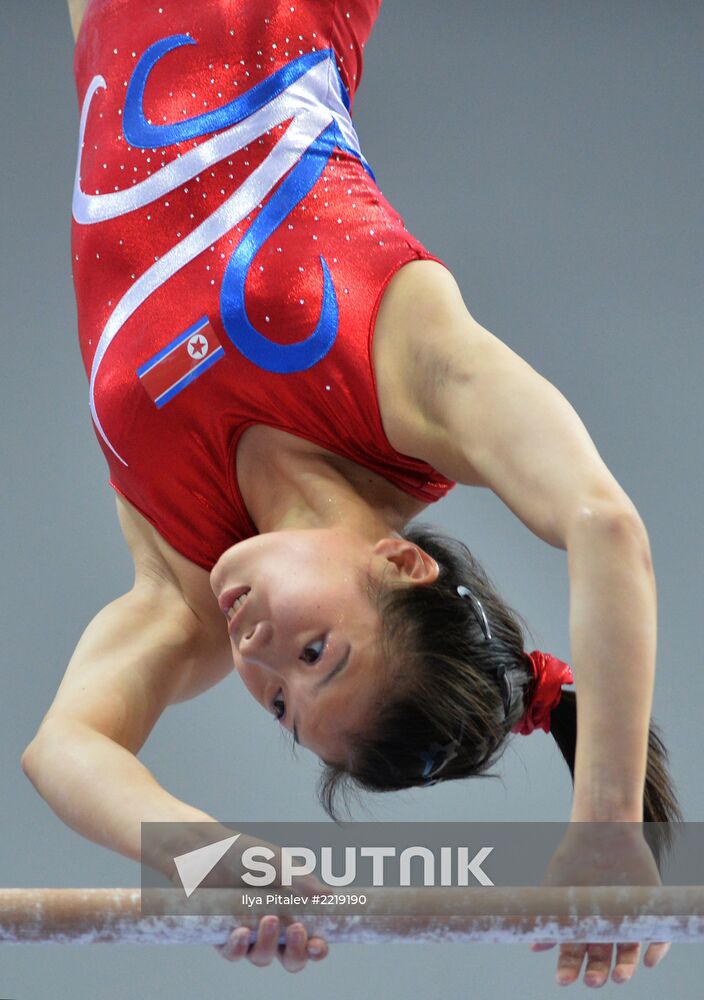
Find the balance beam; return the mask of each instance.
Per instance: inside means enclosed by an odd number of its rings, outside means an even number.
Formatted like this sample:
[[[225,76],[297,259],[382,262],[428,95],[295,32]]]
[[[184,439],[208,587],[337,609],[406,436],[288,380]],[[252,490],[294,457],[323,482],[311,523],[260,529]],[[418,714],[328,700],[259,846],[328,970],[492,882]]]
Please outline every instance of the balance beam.
[[[537,941],[626,942],[666,941],[685,942],[704,941],[704,887],[478,887],[470,889],[365,889],[369,901],[363,911],[353,915],[339,906],[325,907],[325,912],[307,915],[289,906],[269,906],[265,912],[303,921],[310,936],[321,936],[331,943],[382,943],[457,942],[514,943]],[[151,913],[142,913],[140,889],[0,888],[0,942],[18,944],[41,943],[78,944],[107,943],[150,944],[223,944],[236,926],[247,926],[256,931],[260,914],[245,913],[240,889],[199,889],[199,908],[208,912],[197,917],[180,889],[147,890]]]

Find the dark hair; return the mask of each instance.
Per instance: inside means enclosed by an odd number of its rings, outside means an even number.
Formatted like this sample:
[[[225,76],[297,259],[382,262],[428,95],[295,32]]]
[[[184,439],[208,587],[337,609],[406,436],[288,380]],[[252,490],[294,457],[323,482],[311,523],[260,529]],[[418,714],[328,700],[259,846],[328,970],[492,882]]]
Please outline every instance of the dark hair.
[[[445,781],[476,776],[498,777],[489,770],[504,752],[513,726],[519,721],[531,699],[534,682],[533,670],[524,650],[524,620],[501,599],[483,568],[463,543],[419,522],[407,527],[402,535],[435,559],[441,569],[437,581],[429,585],[375,586],[370,582],[370,596],[379,610],[382,625],[380,645],[382,660],[381,681],[363,731],[350,734],[350,751],[345,765],[326,763],[317,794],[329,817],[336,821],[335,798],[341,791],[345,800],[352,789],[377,792],[398,790],[424,785],[422,754],[435,744],[445,745],[462,733],[456,756],[447,762],[437,780]],[[644,822],[671,823],[682,819],[667,765],[667,753],[656,726],[651,723],[644,800]],[[560,702],[551,715],[551,731],[574,778],[577,721],[575,692],[563,689]],[[482,604],[491,629],[492,639],[488,643],[472,604],[457,594],[457,585],[467,586]],[[494,672],[505,668],[513,692],[507,716]]]

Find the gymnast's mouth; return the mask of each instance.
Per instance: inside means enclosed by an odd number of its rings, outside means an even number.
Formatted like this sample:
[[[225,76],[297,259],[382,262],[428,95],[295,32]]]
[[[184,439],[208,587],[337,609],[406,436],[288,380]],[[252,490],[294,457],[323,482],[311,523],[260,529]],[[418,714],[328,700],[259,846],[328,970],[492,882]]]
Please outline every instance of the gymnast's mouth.
[[[227,627],[231,640],[235,641],[238,646],[237,635],[239,628],[242,615],[242,609],[247,602],[246,595],[240,595],[240,599],[236,599],[232,607],[227,613],[228,621]]]
[[[236,611],[245,601],[240,599],[246,597],[252,588],[241,586],[237,588],[231,588],[223,592],[218,599],[218,605],[229,621],[235,605],[237,605]]]
[[[249,591],[236,599],[229,609],[227,613],[228,620],[232,620],[233,616],[246,601],[249,595]]]

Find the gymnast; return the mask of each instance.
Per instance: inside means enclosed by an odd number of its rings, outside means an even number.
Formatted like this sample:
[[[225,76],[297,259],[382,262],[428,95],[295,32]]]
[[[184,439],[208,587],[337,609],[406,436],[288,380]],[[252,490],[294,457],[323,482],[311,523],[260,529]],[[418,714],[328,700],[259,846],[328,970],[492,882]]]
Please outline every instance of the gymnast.
[[[662,742],[651,720],[656,644],[656,590],[647,531],[636,508],[604,463],[574,409],[558,390],[470,315],[449,269],[412,236],[379,190],[352,126],[351,109],[379,0],[68,0],[77,45],[74,66],[80,114],[72,225],[72,257],[80,342],[94,430],[107,462],[121,528],[134,560],[134,586],[100,611],[83,632],[56,695],[21,761],[26,774],[60,818],[88,838],[139,861],[141,820],[212,821],[212,817],[167,793],[136,757],[166,706],[195,697],[236,670],[254,700],[325,764],[318,795],[333,819],[337,792],[396,790],[485,774],[502,754],[512,733],[552,732],[573,776],[572,829],[585,821],[670,822],[681,818]],[[568,553],[572,667],[540,651],[525,651],[521,624],[466,546],[413,519],[458,483],[491,489],[536,536]],[[292,972],[327,954],[327,943],[293,922],[280,945],[277,917],[263,917],[255,944],[241,927],[220,950],[225,958],[269,965],[275,956]],[[561,945],[558,981],[575,982],[586,955],[585,982],[600,986],[609,976],[614,945]],[[612,981],[629,980],[637,967],[641,945],[618,944]],[[554,885],[576,882],[580,859],[567,853],[551,871]],[[632,861],[639,884],[658,883],[653,856]],[[670,945],[650,943],[644,963],[654,966]]]

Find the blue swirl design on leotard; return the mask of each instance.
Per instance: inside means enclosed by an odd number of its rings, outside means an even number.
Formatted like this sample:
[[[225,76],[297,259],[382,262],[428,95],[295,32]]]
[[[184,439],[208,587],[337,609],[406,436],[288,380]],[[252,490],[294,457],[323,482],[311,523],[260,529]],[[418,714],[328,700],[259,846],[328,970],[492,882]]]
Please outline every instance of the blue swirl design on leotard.
[[[333,55],[332,50],[323,50],[307,54],[287,64],[242,95],[217,109],[174,123],[156,126],[146,119],[143,109],[143,98],[148,78],[153,68],[168,52],[186,45],[196,45],[195,40],[187,35],[173,35],[160,40],[147,48],[135,67],[126,92],[123,120],[124,137],[137,148],[156,148],[168,146],[226,128],[249,117],[268,104],[315,66]]]
[[[220,301],[222,319],[228,334],[238,348],[250,361],[269,371],[283,374],[305,370],[319,362],[333,346],[338,332],[338,304],[333,280],[324,257],[320,256],[323,278],[323,293],[320,317],[314,332],[306,339],[298,343],[287,345],[277,344],[258,332],[248,319],[245,303],[245,284],[249,270],[257,253],[292,210],[311,190],[320,177],[337,142],[337,125],[333,121],[310,147],[259,214],[231,256],[223,278]]]
[[[349,114],[349,97],[340,76],[332,48],[309,53],[290,62],[245,93],[217,109],[180,122],[156,126],[145,118],[143,100],[149,75],[161,58],[177,48],[198,44],[188,34],[162,38],[144,51],[130,78],[123,109],[123,133],[130,144],[139,148],[157,148],[207,135],[205,141],[166,163],[161,169],[129,189],[103,194],[88,195],[81,187],[82,150],[91,103],[96,92],[108,86],[103,76],[95,74],[83,98],[73,199],[73,216],[80,225],[91,225],[127,214],[150,204],[278,124],[290,119],[290,124],[264,161],[206,218],[140,274],[115,305],[101,333],[90,368],[89,405],[97,431],[119,461],[128,465],[108,438],[100,421],[95,398],[96,381],[107,350],[134,312],[173,275],[265,203],[231,255],[223,275],[220,298],[221,318],[230,341],[249,361],[269,371],[283,374],[303,371],[324,358],[335,342],[338,330],[338,304],[333,280],[324,257],[320,256],[323,284],[320,316],[313,332],[302,342],[287,345],[275,344],[254,328],[247,317],[244,292],[246,280],[256,254],[319,179],[336,147],[355,157],[374,181],[374,173],[362,154]]]
[[[334,283],[324,256],[320,256],[323,279],[323,291],[320,315],[314,331],[304,340],[296,344],[284,345],[272,341],[253,326],[246,313],[245,287],[248,274],[257,253],[286,218],[311,190],[322,174],[335,146],[346,147],[334,120],[306,150],[297,164],[256,218],[230,257],[221,286],[220,309],[223,325],[230,340],[249,361],[269,372],[289,374],[305,370],[319,362],[331,349],[337,337],[339,313]],[[123,125],[125,137],[132,145],[143,148],[157,148],[188,140],[228,127],[249,117],[268,104],[315,66],[333,56],[332,49],[309,53],[286,65],[239,97],[219,108],[177,123],[154,126],[145,118],[143,107],[143,98],[148,78],[155,65],[169,52],[182,46],[197,44],[187,35],[174,35],[151,45],[140,59],[129,82],[125,103]],[[349,99],[343,84],[342,89],[348,108]]]

